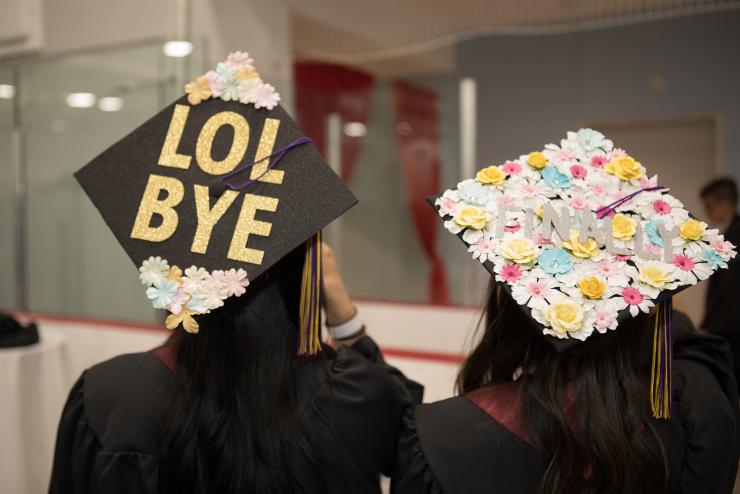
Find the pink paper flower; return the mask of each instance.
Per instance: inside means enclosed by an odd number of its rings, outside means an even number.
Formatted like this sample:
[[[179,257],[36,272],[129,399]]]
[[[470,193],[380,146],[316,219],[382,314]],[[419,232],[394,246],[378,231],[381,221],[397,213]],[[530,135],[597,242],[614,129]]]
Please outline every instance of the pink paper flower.
[[[582,210],[587,208],[588,204],[587,200],[585,198],[577,196],[573,196],[575,197],[570,198],[569,203],[570,206],[577,210]]]
[[[639,291],[639,290],[633,287],[625,287],[621,292],[623,299],[630,305],[638,305],[642,303],[644,299],[643,295]]]
[[[558,156],[561,160],[565,161],[569,161],[574,159],[575,157],[574,153],[569,149],[565,148],[563,148],[558,151]]]
[[[504,194],[502,194],[496,198],[496,202],[498,206],[507,206],[513,203],[515,199],[511,196]]]
[[[591,158],[591,165],[596,168],[603,168],[607,162],[607,160],[605,156],[601,155],[596,155]]]
[[[502,171],[509,175],[518,175],[521,171],[521,166],[518,162],[514,161],[506,161],[502,166]]]
[[[688,256],[684,254],[678,254],[673,257],[672,264],[678,268],[684,271],[691,271],[694,267],[694,261]]]
[[[584,179],[587,174],[587,169],[580,165],[571,165],[570,170],[571,174],[574,178],[579,179]]]
[[[544,298],[545,294],[549,293],[549,286],[542,280],[535,280],[530,281],[527,285],[527,289],[529,293],[532,297],[539,298]]]
[[[596,267],[604,277],[608,278],[610,276],[619,273],[619,268],[615,264],[606,260],[603,260],[596,263]]]
[[[662,252],[662,248],[658,246],[651,243],[649,243],[643,245],[643,251],[650,253],[656,254],[660,254]]]
[[[602,184],[596,183],[591,186],[591,191],[595,196],[599,196],[603,195],[606,191],[605,186]]]
[[[504,231],[510,233],[515,233],[521,229],[521,226],[519,222],[515,221],[510,225],[505,225],[504,227]]]
[[[596,315],[594,323],[595,323],[595,328],[601,333],[605,332],[609,329],[613,329],[616,325],[616,320],[612,312],[610,312],[596,307],[595,311]]]
[[[220,75],[216,71],[210,70],[204,75],[208,81],[213,97],[217,98],[221,96],[223,90],[224,82]]]
[[[517,264],[506,264],[501,268],[500,278],[509,283],[514,283],[520,279],[522,275],[521,267]]]
[[[451,215],[455,212],[457,205],[452,199],[442,197],[440,200],[440,207],[439,212],[445,215]]]
[[[181,311],[183,307],[188,301],[190,297],[181,287],[172,299],[170,304],[167,308],[172,314],[178,315]]]
[[[620,148],[614,148],[610,154],[611,158],[627,156],[627,152],[624,150]]]
[[[644,176],[639,179],[639,181],[641,188],[645,188],[656,187],[657,185],[657,181],[656,177],[650,178],[646,177],[648,176]]]
[[[240,296],[246,292],[246,288],[249,284],[249,282],[246,271],[241,268],[237,270],[233,268],[224,273],[223,282],[224,286],[223,289],[227,296]]]
[[[541,246],[550,245],[551,241],[550,240],[545,238],[540,232],[536,232],[533,236],[533,241],[536,245]]]
[[[711,241],[711,247],[719,253],[725,254],[729,254],[732,249],[732,244],[729,242],[722,239],[718,237]]]
[[[672,210],[672,206],[662,199],[657,199],[653,204],[653,208],[655,212],[661,215],[665,215],[669,214]]]
[[[616,260],[621,261],[629,261],[631,258],[631,256],[629,255],[615,254],[614,257]]]

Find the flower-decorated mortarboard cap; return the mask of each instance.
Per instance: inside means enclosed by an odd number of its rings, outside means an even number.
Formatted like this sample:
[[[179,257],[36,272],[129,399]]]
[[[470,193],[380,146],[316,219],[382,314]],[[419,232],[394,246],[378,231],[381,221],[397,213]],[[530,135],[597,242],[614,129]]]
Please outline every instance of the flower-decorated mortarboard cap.
[[[735,247],[704,223],[694,218],[655,176],[649,177],[646,167],[592,128],[568,133],[563,140],[504,163],[483,168],[476,175],[431,200],[449,232],[459,237],[474,259],[478,259],[529,316],[533,325],[560,351],[586,348],[624,321],[658,305],[654,343],[653,382],[651,386],[654,416],[661,418],[670,416],[670,299],[676,293],[710,276],[714,271],[727,267],[727,262],[736,255]]]
[[[197,332],[196,315],[218,309],[228,297],[242,296],[249,281],[255,279],[303,242],[308,242],[301,321],[312,334],[305,336],[300,353],[314,353],[318,348],[318,301],[320,266],[320,230],[356,203],[355,197],[328,166],[309,139],[303,136],[293,119],[278,105],[279,95],[272,86],[262,81],[247,53],[232,53],[224,63],[185,86],[186,94],[91,161],[74,175],[140,272],[140,278],[154,307],[168,311],[167,326],[172,329],[181,324],[189,332]]]

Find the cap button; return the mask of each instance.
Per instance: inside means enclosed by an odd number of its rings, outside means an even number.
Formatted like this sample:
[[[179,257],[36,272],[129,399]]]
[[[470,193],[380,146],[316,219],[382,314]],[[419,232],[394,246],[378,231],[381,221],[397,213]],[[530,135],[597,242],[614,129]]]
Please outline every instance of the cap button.
[[[216,198],[222,196],[226,189],[226,185],[224,181],[219,178],[215,178],[209,185],[209,193],[212,197]]]

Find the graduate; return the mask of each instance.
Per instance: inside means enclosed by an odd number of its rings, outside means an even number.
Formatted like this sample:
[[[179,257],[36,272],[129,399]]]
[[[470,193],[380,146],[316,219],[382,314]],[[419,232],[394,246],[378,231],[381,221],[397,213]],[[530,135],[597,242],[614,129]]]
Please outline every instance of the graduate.
[[[85,371],[72,389],[59,426],[50,494],[114,493],[379,493],[379,475],[392,473],[397,436],[405,408],[421,400],[422,388],[385,363],[345,290],[331,250],[321,243],[321,230],[357,202],[279,104],[279,94],[260,78],[248,54],[236,51],[215,69],[185,86],[186,94],[79,170],[75,176],[139,271],[143,295],[166,314],[166,326],[173,332],[164,345],[149,352],[119,356]],[[322,304],[335,348],[321,342]]]
[[[492,275],[479,342],[464,362],[457,381],[459,396],[410,410],[404,419],[393,486],[394,493],[620,494],[699,493],[726,494],[732,492],[738,465],[738,398],[728,346],[720,337],[698,335],[687,317],[671,308],[672,295],[724,268],[736,254],[734,245],[691,215],[656,177],[649,177],[644,166],[597,131],[583,128],[554,145],[484,169],[432,201],[446,227]]]

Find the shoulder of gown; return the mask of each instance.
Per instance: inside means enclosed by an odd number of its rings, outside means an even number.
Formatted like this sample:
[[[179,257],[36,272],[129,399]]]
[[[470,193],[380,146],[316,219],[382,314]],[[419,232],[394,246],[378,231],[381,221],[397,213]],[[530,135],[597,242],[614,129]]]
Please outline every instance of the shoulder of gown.
[[[512,494],[536,492],[537,472],[542,469],[541,459],[534,448],[521,438],[493,419],[465,396],[458,396],[434,403],[421,405],[405,414],[403,431],[399,434],[397,461],[394,473],[392,493],[397,494],[415,493],[436,494],[473,494],[490,492],[493,485],[501,492]]]
[[[417,493],[440,494],[485,492],[492,485],[498,485],[506,493],[537,492],[531,480],[541,478],[542,464],[536,449],[492,418],[463,395],[436,403],[419,406],[405,415],[398,442],[397,462],[394,474],[393,490],[394,494]],[[661,439],[671,471],[673,489],[684,494],[714,493],[727,494],[732,492],[740,454],[739,415],[737,390],[732,369],[732,360],[727,343],[722,338],[696,333],[690,321],[684,314],[674,313],[674,328],[675,342],[673,375],[674,417],[671,422],[659,421],[654,428]]]
[[[162,402],[162,385],[168,374],[162,363],[147,352],[120,356],[92,367],[83,373],[71,390],[59,424],[52,475],[49,492],[56,493],[154,493],[158,492],[158,433]]]

